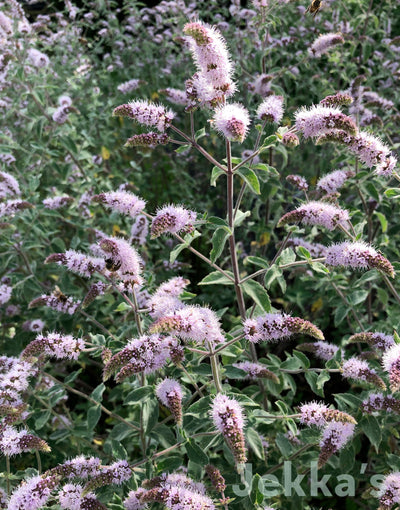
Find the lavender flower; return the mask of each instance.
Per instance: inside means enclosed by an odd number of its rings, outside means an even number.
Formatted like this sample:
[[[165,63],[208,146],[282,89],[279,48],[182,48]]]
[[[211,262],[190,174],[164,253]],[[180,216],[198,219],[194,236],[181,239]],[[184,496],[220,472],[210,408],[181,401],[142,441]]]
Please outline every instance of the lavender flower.
[[[158,502],[163,504],[168,510],[182,510],[183,508],[186,510],[217,510],[211,499],[207,496],[199,492],[182,487],[178,485],[173,485],[166,483],[147,491],[141,498],[142,502]]]
[[[350,423],[355,425],[357,422],[352,416],[347,413],[333,409],[329,409],[326,405],[315,402],[304,404],[300,407],[300,415],[301,413],[300,422],[308,426],[315,426],[319,428],[325,427],[328,423],[333,422]]]
[[[0,451],[5,455],[10,456],[33,450],[38,450],[46,452],[50,452],[51,450],[48,444],[43,440],[29,433],[25,429],[18,431],[12,426],[6,426],[1,430],[0,437]]]
[[[18,196],[21,194],[18,181],[10,174],[6,172],[0,171],[0,199],[2,199],[9,195],[14,196]]]
[[[354,176],[354,172],[350,171],[341,170],[337,170],[330,173],[319,179],[316,186],[319,191],[323,191],[329,194],[337,192],[339,188],[341,188],[347,179]]]
[[[335,108],[318,105],[314,105],[309,108],[311,109],[302,108],[296,112],[295,117],[297,130],[302,132],[305,138],[314,137],[318,137],[334,130],[339,130],[354,135],[357,133],[357,129],[356,125],[352,119],[341,112],[340,108]]]
[[[85,277],[89,278],[96,272],[102,273],[105,269],[106,265],[104,260],[97,257],[93,257],[77,252],[74,250],[68,250],[64,253],[56,253],[49,256],[45,259],[45,263],[49,263],[54,262],[60,265],[66,266],[70,271],[81,275]]]
[[[114,484],[119,485],[126,481],[130,479],[132,475],[132,471],[129,464],[126,460],[122,460],[113,463],[109,466],[100,467],[99,473],[87,482],[83,490],[83,495],[87,495],[91,491],[103,486],[108,485]]]
[[[338,107],[342,106],[349,105],[353,102],[353,98],[350,94],[339,92],[334,95],[330,95],[325,97],[324,99],[320,101],[321,106],[332,107]]]
[[[307,182],[305,178],[299,175],[288,175],[285,179],[289,182],[299,190],[306,191],[307,191],[309,187]]]
[[[28,61],[35,67],[40,68],[47,67],[50,63],[50,61],[47,55],[34,48],[30,48],[27,53]]]
[[[368,244],[361,242],[342,242],[344,243],[334,244],[327,248],[326,255],[326,264],[335,267],[348,267],[356,269],[370,269],[374,268],[384,273],[393,278],[395,276],[394,269],[389,261]]]
[[[160,90],[159,89],[159,93],[163,94],[169,101],[175,104],[180,105],[186,106],[188,103],[188,98],[186,94],[186,91],[178,89],[172,88],[168,88]]]
[[[78,300],[76,301],[71,297],[69,297],[63,294],[57,287],[51,295],[44,294],[30,302],[28,307],[33,308],[39,306],[46,306],[60,312],[69,314],[73,315],[80,305],[82,303]]]
[[[210,308],[195,306],[185,306],[180,309],[166,315],[155,322],[150,329],[154,332],[171,332],[183,340],[192,340],[200,344],[205,344],[212,345],[225,342],[225,338],[221,330],[220,322],[216,314]]]
[[[212,409],[211,414],[215,426],[224,437],[228,445],[232,452],[237,464],[244,464],[247,458],[243,431],[244,423],[243,411],[239,403],[235,400],[221,394],[217,394],[212,404]]]
[[[318,461],[318,467],[322,467],[328,461],[329,457],[344,447],[353,435],[354,434],[355,426],[353,423],[337,421],[332,421],[324,428],[322,438],[320,442],[320,453]]]
[[[397,163],[397,159],[391,154],[389,148],[383,144],[381,140],[366,132],[361,131],[355,136],[342,130],[335,131],[327,131],[315,141],[317,145],[328,142],[334,142],[346,145],[350,151],[354,154],[369,168],[376,167],[375,172],[379,175],[390,177]]]
[[[377,349],[384,351],[395,345],[394,339],[392,335],[388,335],[380,332],[363,332],[352,335],[349,339],[349,343],[361,342],[366,343],[371,346]]]
[[[295,133],[289,132],[285,132],[282,137],[282,144],[288,147],[294,147],[298,146],[300,142],[298,137]]]
[[[250,123],[250,119],[248,111],[241,105],[236,103],[222,105],[216,109],[212,121],[212,126],[228,140],[242,143],[247,135],[248,127]]]
[[[167,378],[157,385],[156,390],[156,394],[161,403],[170,410],[173,416],[176,423],[181,426],[182,424],[182,388],[176,380]]]
[[[130,235],[130,242],[135,243],[141,246],[145,244],[146,240],[149,230],[149,223],[147,217],[144,215],[137,215],[132,225]]]
[[[48,473],[52,476],[56,476],[68,479],[78,478],[85,479],[89,477],[93,477],[99,474],[100,470],[101,462],[99,458],[93,457],[86,458],[82,455],[65,462],[51,469]]]
[[[125,191],[111,191],[92,196],[92,200],[96,202],[103,203],[105,206],[122,214],[127,214],[134,217],[141,213],[145,206],[145,201],[132,193]]]
[[[314,257],[324,257],[326,254],[326,249],[327,249],[324,245],[317,243],[311,243],[304,240],[300,238],[294,237],[292,237],[288,242],[288,246],[301,246],[307,249],[311,256]]]
[[[64,335],[55,332],[44,335],[38,335],[36,339],[28,344],[21,354],[21,360],[28,360],[43,353],[47,356],[51,357],[55,357],[59,359],[72,359],[77,360],[80,353],[85,347],[84,341],[80,338],[76,339],[71,335]]]
[[[162,133],[170,126],[175,114],[171,110],[167,110],[163,105],[157,105],[144,100],[137,100],[129,103],[121,105],[114,109],[113,116],[124,117],[130,118],[143,125],[156,128]]]
[[[284,111],[283,107],[284,97],[277,95],[270,95],[260,104],[257,110],[257,117],[261,120],[271,122],[278,124],[281,122],[283,115]]]
[[[185,233],[192,232],[194,228],[193,223],[196,219],[196,213],[181,206],[167,205],[158,210],[156,216],[153,218],[151,228],[151,237],[155,238],[166,232],[173,233],[177,233],[181,232]]]
[[[244,331],[246,339],[254,343],[262,341],[276,341],[280,339],[287,338],[295,334],[307,334],[321,340],[324,339],[323,333],[313,324],[308,321],[282,313],[268,313],[257,317],[244,320]]]
[[[201,103],[213,107],[222,102],[229,97],[235,92],[235,86],[232,80],[232,75],[233,69],[229,54],[226,47],[226,43],[218,30],[200,21],[195,21],[185,25],[183,30],[185,34],[191,37],[191,49],[198,71],[193,77],[191,81],[191,94]]]
[[[377,411],[381,411],[383,410],[388,413],[393,412],[400,415],[400,401],[391,396],[385,396],[381,393],[374,393],[369,395],[366,399],[364,399],[361,405],[361,408],[364,413],[371,414]]]
[[[110,259],[106,259],[106,266],[108,269],[114,270],[117,277],[123,281],[124,283],[141,285],[143,282],[141,275],[143,261],[134,247],[133,247],[125,240],[121,238],[107,238],[100,240],[99,245],[102,250],[110,255]],[[107,266],[107,262],[111,263]]]
[[[297,345],[297,349],[301,351],[314,353],[317,357],[325,361],[327,361],[333,358],[339,349],[336,345],[327,342],[321,341],[311,343],[305,343],[298,346]]]
[[[393,472],[384,479],[380,488],[378,498],[379,496],[380,505],[378,510],[391,510],[392,506],[400,502],[400,472]]]
[[[6,303],[11,299],[12,291],[12,287],[6,284],[0,284],[0,305],[2,305]]]
[[[99,296],[104,294],[107,287],[104,283],[100,281],[91,285],[85,297],[82,302],[82,307],[85,308],[95,300],[95,298]]]
[[[104,381],[108,379],[116,370],[121,369],[116,376],[116,381],[120,382],[127,377],[137,373],[152,373],[158,370],[164,366],[170,356],[171,349],[177,345],[176,340],[169,336],[165,337],[156,334],[149,336],[142,336],[136,339],[132,339],[123,350],[113,356],[109,362],[105,365],[103,377]]]
[[[31,204],[25,201],[17,199],[13,199],[11,200],[7,200],[6,202],[0,203],[0,217],[9,216],[13,216],[19,211],[34,207]]]
[[[329,33],[327,34],[321,35],[313,42],[311,46],[308,50],[310,56],[313,57],[318,58],[327,53],[333,46],[345,43],[342,34],[338,33]]]
[[[150,315],[155,319],[160,318],[167,314],[185,306],[179,299],[180,294],[184,291],[185,288],[190,282],[182,277],[174,277],[161,284],[153,295],[146,304],[151,310]]]
[[[54,210],[61,208],[70,204],[73,200],[71,197],[67,196],[58,196],[56,197],[55,197],[44,199],[42,203],[44,204],[45,208],[49,209]]]
[[[137,79],[132,79],[130,80],[125,82],[121,84],[117,87],[117,90],[125,94],[135,91],[141,85],[145,83],[143,80]]]
[[[147,132],[149,133],[144,133],[132,136],[125,142],[125,147],[145,147],[154,148],[158,145],[166,145],[170,139],[168,135],[164,133],[160,134],[153,132]]]
[[[391,391],[394,392],[398,391],[400,388],[400,344],[395,344],[388,349],[384,352],[382,360],[383,368],[389,373],[390,387]]]
[[[255,363],[247,361],[243,362],[234,363],[233,366],[240,369],[247,373],[247,377],[252,379],[261,378],[265,378],[270,379],[277,383],[280,381],[277,376],[260,363]]]
[[[288,224],[301,222],[307,225],[319,225],[323,226],[329,230],[334,230],[337,225],[346,226],[349,219],[348,211],[339,208],[333,205],[324,202],[312,201],[302,205],[296,209],[285,214],[278,222],[278,226],[282,226]]]
[[[9,501],[8,510],[39,510],[45,505],[51,494],[51,492],[58,484],[58,478],[53,476],[43,478],[42,476],[36,476],[22,483],[18,488],[14,490]]]
[[[141,501],[142,497],[146,492],[147,491],[139,487],[139,489],[135,491],[131,491],[128,493],[128,497],[123,501],[123,503],[125,510],[144,510],[148,508],[148,507],[147,503],[142,503]]]
[[[60,107],[56,109],[52,115],[52,118],[54,122],[61,125],[65,123],[68,119],[69,108],[68,107],[60,106]]]
[[[363,381],[368,382],[376,386],[381,389],[385,390],[386,386],[383,380],[379,377],[374,369],[371,369],[366,361],[353,357],[343,363],[341,368],[343,377],[358,381]]]
[[[219,470],[214,466],[209,464],[205,466],[205,470],[211,481],[212,485],[216,491],[223,493],[225,491],[226,487],[225,479],[224,479]]]

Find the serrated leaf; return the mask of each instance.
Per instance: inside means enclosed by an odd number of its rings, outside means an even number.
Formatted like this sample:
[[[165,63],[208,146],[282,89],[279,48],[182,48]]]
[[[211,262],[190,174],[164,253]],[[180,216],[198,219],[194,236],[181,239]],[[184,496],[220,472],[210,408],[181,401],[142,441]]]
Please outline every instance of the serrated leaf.
[[[264,310],[264,311],[269,312],[271,311],[271,304],[270,299],[268,293],[264,287],[258,282],[250,279],[240,284],[240,285],[245,293],[254,300],[254,302]]]
[[[231,232],[226,230],[227,227],[222,227],[217,229],[216,229],[212,237],[212,249],[210,253],[210,259],[214,264],[221,254],[223,250],[227,240],[231,236]]]
[[[254,171],[249,168],[245,167],[241,167],[234,173],[240,175],[252,191],[256,194],[260,194],[260,184],[258,179]]]
[[[233,285],[234,281],[229,279],[223,274],[218,271],[215,271],[210,273],[197,284],[200,285],[215,285],[219,284],[224,285]],[[233,277],[233,273],[229,271],[225,271],[228,275]]]

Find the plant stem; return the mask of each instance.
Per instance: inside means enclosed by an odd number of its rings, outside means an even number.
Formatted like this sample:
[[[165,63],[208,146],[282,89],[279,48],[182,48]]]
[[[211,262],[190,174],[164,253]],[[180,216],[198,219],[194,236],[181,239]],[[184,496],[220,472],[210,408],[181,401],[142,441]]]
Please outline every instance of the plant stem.
[[[7,471],[6,477],[7,495],[10,496],[10,478],[11,474],[10,465],[10,460],[9,455],[7,455],[5,456],[6,460],[6,473]]]
[[[141,337],[143,335],[143,331],[141,321],[140,315],[138,312],[138,308],[139,310],[136,294],[135,288],[136,287],[132,286],[132,301],[134,305],[134,310],[135,320],[137,327],[138,333]]]
[[[221,393],[222,392],[222,388],[220,380],[219,368],[218,355],[214,353],[213,348],[210,344],[210,362],[212,370],[213,378],[215,386],[217,393]]]

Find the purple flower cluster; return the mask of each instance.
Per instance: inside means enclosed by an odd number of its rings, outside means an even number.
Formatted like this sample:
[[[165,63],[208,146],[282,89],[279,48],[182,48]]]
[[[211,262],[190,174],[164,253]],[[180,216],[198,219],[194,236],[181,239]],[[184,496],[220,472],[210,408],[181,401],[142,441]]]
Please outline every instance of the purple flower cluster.
[[[287,338],[295,334],[306,334],[321,340],[324,339],[323,333],[313,324],[308,321],[282,313],[269,313],[253,318],[244,320],[244,331],[246,339],[254,343],[262,341],[276,341],[280,339]]]
[[[18,181],[14,177],[8,173],[0,170],[0,199],[4,199],[7,196],[18,196],[21,194]]]
[[[100,466],[98,473],[93,476],[86,484],[83,490],[83,494],[86,494],[91,491],[103,486],[108,485],[114,484],[119,485],[126,481],[130,479],[132,475],[132,471],[129,464],[126,460],[119,460],[108,466]]]
[[[144,133],[132,136],[125,142],[125,147],[143,147],[154,148],[158,145],[165,145],[169,142],[170,138],[166,133],[159,134],[154,132],[147,132],[149,133]]]
[[[205,344],[210,346],[225,342],[225,338],[222,331],[219,319],[215,313],[210,308],[195,306],[185,306],[172,313],[167,314],[156,321],[151,327],[151,331],[158,332],[165,332],[172,333],[181,339],[186,341],[191,340],[199,344]]]
[[[75,301],[72,297],[65,296],[58,288],[50,295],[44,294],[37,298],[36,298],[29,303],[29,308],[33,308],[39,306],[46,306],[60,312],[65,313],[72,315],[76,312],[81,303],[79,300]]]
[[[121,238],[102,238],[99,243],[101,250],[108,254],[110,258],[106,260],[106,267],[115,273],[118,279],[122,280],[125,284],[132,285],[136,284],[140,286],[143,282],[141,275],[143,262],[135,248],[130,245],[127,241]]]
[[[145,215],[139,215],[135,217],[135,218],[133,223],[131,227],[130,238],[130,243],[135,243],[141,246],[141,245],[145,245],[149,230],[149,221]]]
[[[5,426],[0,433],[0,450],[2,454],[10,456],[33,450],[38,450],[48,452],[51,450],[46,442],[38,437],[28,433],[28,431],[24,429],[17,431],[13,426]]]
[[[125,82],[117,86],[117,90],[123,93],[124,94],[135,91],[140,85],[144,84],[144,81],[139,79],[132,79],[130,80]]]
[[[247,134],[250,121],[250,117],[248,112],[241,104],[235,103],[226,104],[219,107],[215,110],[213,119],[212,120],[212,126],[228,140],[232,141],[243,142]]]
[[[12,288],[11,286],[4,283],[5,284],[0,284],[0,305],[2,305],[8,302],[11,298],[12,292]]]
[[[316,201],[311,201],[300,206],[296,209],[285,214],[278,222],[278,226],[282,226],[288,224],[301,222],[307,225],[319,225],[323,226],[329,230],[334,230],[339,225],[346,226],[349,219],[349,215],[347,211],[328,203]]]
[[[384,411],[388,413],[393,412],[400,415],[400,400],[396,399],[391,396],[385,396],[381,393],[373,393],[368,396],[362,403],[361,408],[364,413],[371,414],[378,411]]]
[[[13,199],[11,200],[7,200],[6,202],[0,203],[0,217],[14,216],[18,212],[33,207],[31,204],[25,201],[17,199]]]
[[[212,408],[211,413],[214,424],[217,429],[224,437],[234,457],[237,464],[244,464],[246,461],[246,450],[243,430],[244,428],[244,420],[242,408],[237,401],[222,394],[217,394],[212,404]]]
[[[283,115],[284,111],[283,107],[284,97],[277,95],[270,95],[261,103],[257,109],[257,117],[261,120],[271,122],[278,124],[281,122]]]
[[[344,43],[343,37],[341,33],[328,33],[319,36],[312,44],[308,50],[310,56],[317,58],[328,52],[333,46]]]
[[[375,370],[371,368],[365,360],[360,359],[356,357],[352,357],[347,360],[343,363],[341,368],[343,377],[357,381],[361,381],[368,382],[385,391],[386,387],[384,382],[377,374]]]
[[[319,191],[323,191],[329,194],[337,192],[339,188],[341,188],[347,179],[354,176],[354,172],[350,171],[342,170],[337,170],[332,172],[331,172],[319,179],[316,186]]]
[[[337,107],[350,105],[353,101],[353,97],[349,94],[341,92],[339,92],[334,95],[330,95],[325,97],[324,99],[320,101],[321,106],[332,107]]]
[[[72,359],[77,360],[80,353],[84,348],[85,344],[83,340],[79,338],[77,339],[70,335],[64,335],[54,332],[46,335],[39,334],[34,341],[30,342],[21,354],[21,360],[28,360],[41,354],[59,359]]]
[[[57,197],[52,197],[44,199],[43,202],[44,206],[48,209],[55,210],[66,206],[73,202],[72,198],[68,196],[55,196]]]
[[[335,267],[348,267],[356,269],[370,269],[374,268],[394,278],[394,269],[390,262],[369,245],[363,242],[343,242],[329,246],[326,251],[326,264]]]
[[[46,505],[46,503],[50,496],[52,491],[58,484],[58,478],[54,476],[46,477],[36,476],[22,483],[17,489],[15,489],[10,498],[8,505],[8,510],[38,510]]]
[[[393,505],[400,503],[400,472],[393,472],[385,477],[381,485],[378,496],[380,504],[379,510],[390,510]]]
[[[134,194],[126,191],[111,191],[92,196],[92,200],[103,204],[107,207],[120,213],[129,215],[134,217],[141,213],[145,206],[145,201]]]
[[[400,344],[394,344],[385,351],[383,355],[382,360],[383,367],[388,374],[389,372],[390,388],[393,393],[400,389]]]
[[[179,298],[180,294],[184,291],[185,287],[189,284],[189,280],[185,279],[182,277],[174,277],[160,285],[156,291],[151,297],[146,304],[150,309],[150,314],[153,319],[158,319],[184,307],[184,303]]]
[[[185,106],[188,104],[188,98],[186,94],[186,91],[174,88],[165,88],[167,89],[163,89],[159,90],[159,93],[163,94],[169,101],[175,104]]]
[[[196,219],[196,213],[181,206],[167,205],[158,210],[156,216],[153,218],[151,228],[151,237],[155,238],[164,233],[178,233],[180,232],[185,233],[192,232],[194,228],[193,224]]]
[[[139,373],[152,373],[158,370],[164,366],[171,354],[171,349],[175,347],[177,343],[175,339],[169,336],[165,337],[155,334],[148,336],[143,336],[131,340],[123,350],[113,356],[104,368],[103,379],[107,380],[115,371],[120,370],[116,376],[116,381],[120,382],[131,375]]]
[[[352,343],[358,342],[365,343],[376,349],[384,351],[395,345],[394,338],[392,335],[388,335],[384,333],[380,332],[361,332],[363,333],[358,333],[351,336],[348,341]]]
[[[315,356],[325,361],[327,361],[333,358],[339,349],[336,345],[327,342],[321,341],[310,343],[305,343],[298,346],[297,347],[298,350],[315,354]]]
[[[53,262],[67,267],[67,269],[82,276],[89,278],[96,272],[103,273],[105,269],[105,261],[101,258],[89,256],[85,254],[77,252],[74,250],[68,250],[64,253],[55,253],[46,258],[45,263],[49,263]]]
[[[223,102],[235,92],[236,88],[232,79],[233,68],[225,41],[218,30],[199,20],[185,25],[183,30],[185,34],[191,38],[190,44],[193,56],[197,69],[197,73],[188,81],[187,90],[189,97],[193,100],[194,104],[198,103],[213,107]]]
[[[311,243],[300,238],[294,237],[289,239],[287,246],[301,246],[307,249],[312,257],[325,257],[327,247],[319,243]]]
[[[154,127],[162,133],[170,126],[175,114],[171,110],[167,110],[163,105],[157,105],[144,100],[137,100],[129,103],[121,105],[114,109],[113,114],[114,116],[131,118],[140,124],[151,127]]]
[[[242,362],[234,363],[233,366],[242,370],[246,373],[248,378],[252,379],[261,378],[265,378],[270,379],[277,383],[280,381],[277,376],[260,363],[255,363],[248,361],[244,361]]]
[[[303,176],[291,174],[286,177],[286,180],[289,182],[299,190],[306,191],[307,191],[309,187],[307,181]]]
[[[157,397],[164,406],[170,409],[175,421],[178,425],[182,425],[182,399],[183,395],[181,386],[175,379],[166,378],[156,386],[156,393]]]
[[[313,105],[310,109],[304,108],[297,111],[295,115],[296,125],[296,129],[302,132],[305,138],[315,137],[319,137],[329,132],[330,133],[338,130],[354,135],[357,133],[357,128],[352,118],[343,114],[339,107],[329,107],[321,105]]]

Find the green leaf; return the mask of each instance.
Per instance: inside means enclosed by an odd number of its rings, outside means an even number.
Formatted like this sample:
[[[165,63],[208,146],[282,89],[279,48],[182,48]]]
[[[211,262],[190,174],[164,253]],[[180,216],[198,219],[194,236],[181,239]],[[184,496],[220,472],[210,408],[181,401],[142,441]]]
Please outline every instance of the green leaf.
[[[372,182],[366,182],[364,185],[368,192],[371,197],[377,202],[381,201],[380,200],[380,197],[378,192],[375,186]]]
[[[35,420],[35,430],[38,430],[42,428],[48,421],[50,417],[50,411],[48,410],[41,412]]]
[[[293,352],[293,356],[297,358],[301,363],[301,368],[309,368],[310,366],[310,362],[307,356],[302,352],[294,350]]]
[[[281,265],[285,265],[293,263],[296,259],[296,255],[292,248],[287,248],[282,251],[281,255],[277,258],[276,263],[278,266]]]
[[[275,135],[271,135],[267,137],[266,137],[263,142],[262,145],[263,148],[267,148],[273,145],[278,139],[279,138]]]
[[[224,226],[228,227],[228,225],[227,221],[221,218],[213,216],[207,218],[207,225],[210,224],[218,226]]]
[[[275,264],[274,264],[266,271],[264,279],[264,283],[266,288],[269,289],[274,281],[279,278],[282,277],[283,273],[281,269]]]
[[[374,214],[377,215],[381,225],[382,231],[382,233],[386,233],[387,231],[388,226],[388,222],[385,216],[385,215],[380,212],[376,211],[374,211]]]
[[[182,145],[176,149],[175,150],[176,153],[182,153],[186,151],[192,147],[192,145],[190,144],[184,144],[186,145]]]
[[[185,242],[178,245],[170,252],[170,264],[174,263],[180,252],[186,248],[192,243],[194,239],[201,236],[202,235],[198,232],[196,231],[192,234],[188,234],[184,237]]]
[[[328,381],[329,381],[331,377],[329,372],[327,371],[329,370],[325,370],[321,372],[320,372],[317,379],[316,384],[317,388],[323,390],[324,384]]]
[[[136,404],[141,403],[148,398],[154,396],[154,388],[151,384],[146,386],[140,387],[133,390],[124,398],[123,405],[132,405]]]
[[[389,188],[384,192],[387,197],[392,198],[399,198],[400,196],[400,188]]]
[[[64,383],[67,384],[69,384],[75,380],[82,371],[82,369],[78,369],[78,370],[73,372],[68,376],[64,379]]]
[[[350,310],[349,306],[344,304],[342,304],[338,306],[336,310],[335,309],[334,322],[335,326],[337,326],[342,323],[345,318],[348,314]]]
[[[213,235],[212,240],[212,249],[210,253],[210,259],[214,264],[221,254],[223,250],[227,240],[231,234],[230,231],[227,231],[226,227],[221,227],[216,229]]]
[[[115,312],[124,312],[128,310],[132,310],[131,306],[129,305],[125,302],[121,302],[115,310]]]
[[[95,400],[97,402],[101,402],[102,400],[102,396],[106,388],[107,387],[103,384],[105,383],[102,383],[96,387],[91,394],[91,398]]]
[[[251,212],[249,211],[241,212],[243,211],[238,210],[235,217],[234,222],[234,227],[237,227],[241,225],[245,219],[246,218],[251,215]]]
[[[260,194],[260,184],[258,179],[254,171],[249,168],[245,167],[242,167],[234,173],[240,175],[252,191],[256,194]]]
[[[218,167],[214,166],[212,170],[211,178],[210,182],[211,186],[215,187],[217,179],[222,175],[226,173],[226,172]]]
[[[87,416],[87,427],[89,431],[93,430],[97,424],[100,418],[101,414],[101,406],[99,405],[94,405],[96,406],[92,406],[88,409]]]
[[[310,372],[305,372],[305,378],[310,386],[310,387],[314,393],[322,397],[324,397],[324,392],[322,387],[318,387],[317,382],[318,378],[318,374],[316,372],[308,371]]]
[[[269,267],[269,263],[268,260],[260,257],[254,256],[249,256],[244,259],[244,263],[246,264],[247,263],[253,264],[257,266],[265,269]]]
[[[359,424],[363,431],[370,441],[373,446],[374,446],[377,453],[379,452],[379,446],[382,439],[382,435],[381,428],[379,423],[375,417],[371,415],[367,415],[360,420]]]
[[[254,302],[264,310],[264,311],[269,312],[271,311],[271,304],[269,296],[265,288],[258,282],[250,279],[240,284],[240,285],[245,293],[254,300]]]
[[[155,399],[153,400],[148,400],[143,404],[141,409],[142,411],[142,418],[144,429],[147,434],[154,428],[158,421],[159,411],[159,407],[158,403]]]
[[[234,285],[234,281],[232,281],[223,274],[218,271],[215,271],[210,273],[197,284],[200,285],[214,285],[218,284],[225,285]],[[233,277],[233,273],[229,271],[225,271],[228,275]]]
[[[207,135],[206,131],[204,126],[203,128],[199,129],[195,134],[195,141],[197,141],[201,138]]]
[[[302,246],[298,246],[296,249],[297,253],[307,259],[311,259],[311,255],[309,251],[304,247]]]
[[[201,447],[199,447],[193,439],[189,439],[187,443],[185,443],[185,446],[186,450],[189,460],[190,460],[195,463],[203,466],[207,465],[209,463],[209,459]]]

